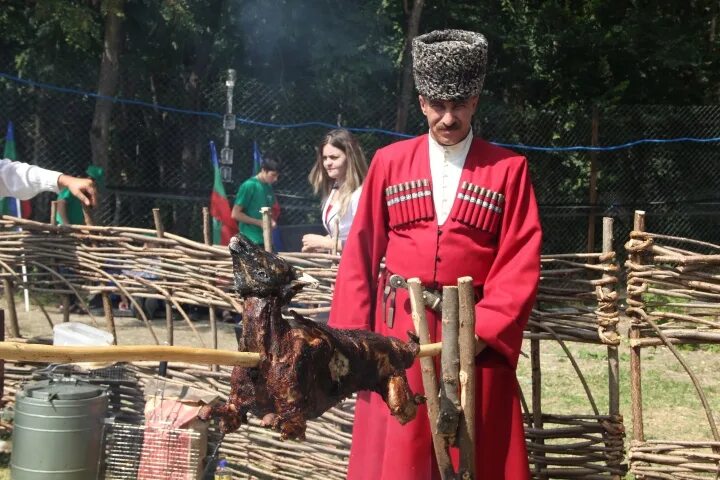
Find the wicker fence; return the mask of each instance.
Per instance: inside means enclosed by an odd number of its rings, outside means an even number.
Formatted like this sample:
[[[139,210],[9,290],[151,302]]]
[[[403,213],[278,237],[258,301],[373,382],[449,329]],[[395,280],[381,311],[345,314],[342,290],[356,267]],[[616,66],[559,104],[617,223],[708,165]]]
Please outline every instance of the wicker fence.
[[[665,479],[720,479],[720,437],[717,426],[717,412],[713,412],[702,379],[695,372],[697,366],[692,365],[684,358],[683,347],[705,348],[720,345],[720,246],[690,239],[657,234],[646,231],[644,212],[636,212],[634,226],[630,241],[625,245],[628,251],[627,272],[628,314],[632,320],[630,334],[633,437],[629,452],[631,471],[640,478]],[[707,437],[689,440],[671,439],[646,440],[644,416],[653,406],[643,403],[641,361],[643,349],[656,346],[669,349],[686,374],[696,392],[707,423]]]
[[[626,473],[623,419],[619,412],[618,351],[621,339],[617,331],[619,278],[620,271],[612,245],[612,222],[608,218],[604,224],[603,250],[596,253],[543,255],[540,292],[525,335],[530,342],[529,360],[531,367],[530,391],[524,391],[523,402],[531,467],[535,478],[572,478],[595,479],[622,478]],[[181,311],[184,305],[207,305],[229,309],[240,308],[230,291],[231,263],[226,250],[165,233],[159,223],[155,230],[115,227],[62,227],[5,217],[0,220],[0,264],[8,301],[13,291],[26,286],[36,302],[39,292],[51,292],[63,295],[120,292],[132,298],[147,297],[163,298]],[[646,345],[684,341],[716,341],[719,290],[717,246],[691,241],[683,248],[658,246],[666,237],[635,232],[630,243],[628,312],[636,320],[631,333],[634,356]],[[353,402],[349,400],[308,425],[308,442],[280,442],[277,435],[261,428],[256,420],[225,439],[221,448],[239,478],[343,478],[350,445]],[[642,408],[632,409],[635,441],[630,450],[632,471],[647,478],[714,478],[710,476],[677,476],[681,472],[717,472],[719,439],[712,423],[713,439],[706,442],[642,442]],[[541,350],[549,342],[558,342],[565,351],[587,396],[587,413],[574,415],[543,410]],[[283,253],[288,262],[317,279],[296,301],[307,315],[327,310],[338,259],[329,255]],[[568,347],[569,341],[596,345],[609,367],[608,405],[599,405]],[[175,364],[169,366],[165,381],[185,383],[226,397],[230,390],[228,369]],[[156,364],[125,365],[127,378],[118,396],[120,409],[141,409],[144,385],[156,375]],[[34,369],[11,363],[6,368],[4,402],[11,402],[19,383],[28,379]],[[658,288],[667,289],[668,309],[650,307],[643,295],[654,294]],[[13,321],[12,308],[8,308],[8,337],[22,336],[22,326]],[[112,310],[107,308],[104,327],[114,332]],[[147,319],[148,340],[160,340]],[[154,276],[149,281],[136,272],[149,270]],[[648,267],[650,252],[661,267]],[[173,343],[172,328],[167,328],[167,342]],[[692,246],[706,253],[702,256],[689,250]],[[639,371],[634,370],[633,383],[639,383]],[[126,417],[140,422],[140,414]],[[23,282],[22,263],[27,267]]]

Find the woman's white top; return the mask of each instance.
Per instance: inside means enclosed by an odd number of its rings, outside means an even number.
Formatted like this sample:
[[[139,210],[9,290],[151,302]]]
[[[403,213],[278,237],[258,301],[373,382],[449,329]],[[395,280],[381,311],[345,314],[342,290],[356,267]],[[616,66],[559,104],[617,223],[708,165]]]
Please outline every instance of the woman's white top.
[[[351,195],[351,199],[344,214],[339,221],[339,239],[344,244],[348,236],[352,222],[357,210],[362,187],[358,187]],[[333,236],[340,205],[337,199],[331,194],[324,202],[322,210],[322,220],[326,230],[330,236]]]
[[[22,200],[26,200],[31,198],[41,192],[48,191],[57,193],[59,189],[57,183],[61,173],[36,166],[20,162],[16,162],[8,159],[0,159],[0,197],[12,196]]]

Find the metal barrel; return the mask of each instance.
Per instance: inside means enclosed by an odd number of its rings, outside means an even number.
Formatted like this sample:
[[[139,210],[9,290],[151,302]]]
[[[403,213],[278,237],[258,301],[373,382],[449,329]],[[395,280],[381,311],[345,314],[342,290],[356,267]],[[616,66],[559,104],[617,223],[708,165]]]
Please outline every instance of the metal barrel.
[[[17,393],[14,416],[13,447],[10,464],[13,480],[94,480],[98,478],[101,458],[104,424],[109,399],[104,388],[74,379],[64,378],[38,381],[28,384]]]

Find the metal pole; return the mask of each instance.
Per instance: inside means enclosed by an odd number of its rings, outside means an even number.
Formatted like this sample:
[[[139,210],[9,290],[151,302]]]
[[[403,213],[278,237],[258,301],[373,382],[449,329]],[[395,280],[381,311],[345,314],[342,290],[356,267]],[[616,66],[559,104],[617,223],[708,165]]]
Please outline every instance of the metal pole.
[[[220,157],[222,182],[232,182],[233,149],[230,146],[230,137],[231,131],[235,129],[236,124],[233,112],[233,91],[236,79],[236,73],[234,69],[229,69],[226,81],[226,113],[223,118],[224,138],[223,146]]]

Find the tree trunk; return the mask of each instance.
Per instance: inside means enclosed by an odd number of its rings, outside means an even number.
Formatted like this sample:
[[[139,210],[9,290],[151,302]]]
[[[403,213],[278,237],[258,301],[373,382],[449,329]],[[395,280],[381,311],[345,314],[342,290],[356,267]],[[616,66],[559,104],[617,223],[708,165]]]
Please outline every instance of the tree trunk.
[[[104,0],[101,7],[105,15],[105,30],[103,51],[98,82],[98,95],[110,97],[116,95],[119,77],[119,58],[122,42],[122,23],[125,0]],[[103,167],[107,174],[109,163],[108,153],[109,149],[109,135],[112,107],[112,101],[98,98],[96,102],[90,135],[90,140],[93,164]]]
[[[401,92],[398,101],[395,130],[399,132],[405,132],[407,126],[409,106],[412,99],[413,88],[412,67],[412,59],[411,55],[412,49],[412,40],[417,36],[419,28],[421,14],[424,6],[424,0],[414,0],[412,9],[409,18],[402,63],[403,67],[401,82]]]

